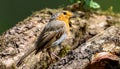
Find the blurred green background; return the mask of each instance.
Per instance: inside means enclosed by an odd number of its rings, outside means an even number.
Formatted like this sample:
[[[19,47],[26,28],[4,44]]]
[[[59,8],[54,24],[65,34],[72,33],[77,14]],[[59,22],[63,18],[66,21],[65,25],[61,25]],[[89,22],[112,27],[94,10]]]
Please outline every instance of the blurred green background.
[[[26,18],[30,15],[32,14],[32,12],[40,10],[46,8],[56,8],[68,5],[69,4],[71,3],[67,0],[0,0],[0,33],[4,32],[5,31],[11,27],[12,27],[17,23],[20,21],[21,21]],[[96,2],[100,4],[102,9],[102,10],[106,10],[111,6],[113,6],[113,11],[118,13],[119,11],[120,13],[120,7],[119,9],[120,5],[120,0],[93,0]]]

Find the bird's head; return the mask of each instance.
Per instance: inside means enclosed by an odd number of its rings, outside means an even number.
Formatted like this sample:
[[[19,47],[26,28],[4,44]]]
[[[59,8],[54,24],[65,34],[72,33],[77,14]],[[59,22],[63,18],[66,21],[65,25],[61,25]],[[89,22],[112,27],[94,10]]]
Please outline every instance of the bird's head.
[[[52,16],[51,19],[52,20],[56,19],[57,20],[64,21],[64,22],[69,24],[69,17],[70,19],[73,15],[73,13],[69,11],[61,11],[63,12],[59,12]]]
[[[59,13],[59,17],[58,15],[57,20],[59,20],[63,21],[67,23],[69,23],[69,17],[70,19],[73,15],[73,13],[68,11],[61,11],[63,12]]]
[[[69,24],[69,20],[73,15],[73,13],[69,11],[61,11],[63,12],[59,12],[52,16],[51,19],[52,20],[56,20],[63,21],[63,24],[64,22],[66,27],[68,34],[70,29]]]

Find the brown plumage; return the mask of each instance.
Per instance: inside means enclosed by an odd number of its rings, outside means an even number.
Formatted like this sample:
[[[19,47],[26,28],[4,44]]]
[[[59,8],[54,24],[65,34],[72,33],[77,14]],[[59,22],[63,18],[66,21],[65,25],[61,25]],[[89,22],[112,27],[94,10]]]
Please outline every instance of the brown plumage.
[[[34,47],[32,47],[29,51],[28,49],[28,53],[27,51],[18,62],[17,65],[18,66],[21,64],[24,59],[25,58],[34,51],[35,51],[35,55],[36,54],[41,51],[45,49],[53,47],[59,44],[65,39],[67,34],[68,34],[69,30],[69,19],[73,14],[71,12],[67,11],[63,11],[63,12],[56,13],[56,14],[52,16],[50,22],[46,25],[44,29],[41,33],[36,42]]]

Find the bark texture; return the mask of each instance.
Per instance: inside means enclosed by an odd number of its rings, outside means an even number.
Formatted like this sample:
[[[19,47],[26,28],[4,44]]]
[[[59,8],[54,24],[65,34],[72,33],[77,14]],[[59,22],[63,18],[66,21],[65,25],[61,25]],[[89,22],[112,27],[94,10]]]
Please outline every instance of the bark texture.
[[[95,62],[99,64],[95,66],[98,67],[100,62],[101,62],[105,59],[109,59],[109,61],[107,60],[105,60],[109,66],[115,67],[114,65],[109,62],[113,62],[118,64],[116,67],[119,67],[119,61],[120,41],[120,17],[118,16],[105,15],[93,13],[88,13],[79,11],[77,10],[73,12],[77,14],[77,16],[76,17],[71,19],[70,21],[71,31],[71,35],[59,46],[62,46],[62,48],[56,47],[52,52],[60,57],[64,57],[59,60],[55,57],[54,56],[52,61],[48,55],[47,50],[44,51],[36,55],[35,55],[32,53],[27,57],[26,58],[20,67],[16,67],[16,64],[20,58],[24,55],[24,53],[28,51],[34,44],[35,43],[38,36],[41,32],[45,25],[48,23],[51,16],[51,14],[53,14],[62,10],[63,9],[46,9],[39,11],[32,14],[31,16],[24,20],[20,22],[16,25],[5,32],[0,36],[0,69],[49,69],[84,69],[86,68],[91,69],[95,69],[94,66]],[[104,65],[100,67],[107,67],[105,66],[106,62]],[[108,57],[110,56],[113,56],[113,58]],[[106,57],[103,56],[104,54]],[[103,57],[102,58],[102,59],[99,58]],[[98,69],[100,68],[95,68]],[[96,55],[97,53],[97,57]]]
[[[105,52],[109,52],[113,54],[112,56],[110,57],[114,58],[113,56],[115,56],[115,54],[117,59],[110,59],[109,56],[108,59],[113,60],[115,60],[119,62],[120,49],[120,27],[111,26],[113,27],[111,27],[110,27],[104,31],[100,33],[88,40],[77,48],[68,53],[67,56],[66,56],[56,63],[49,68],[52,69],[86,69],[84,68],[91,69],[96,69],[94,68],[93,68],[88,64],[92,64],[90,63],[93,62],[93,59],[97,59],[95,60],[99,59],[94,57],[96,57],[95,55],[96,53]],[[105,56],[109,54],[105,54],[104,56],[98,58],[106,57]],[[103,58],[103,59],[107,59],[107,58]],[[119,68],[116,69],[119,69],[120,68],[118,65]],[[115,65],[116,67],[118,66],[116,65]],[[96,68],[98,69],[100,69],[100,68]],[[101,69],[103,69],[105,68],[101,68]],[[110,69],[112,69],[111,67]],[[118,64],[120,65],[119,63]]]

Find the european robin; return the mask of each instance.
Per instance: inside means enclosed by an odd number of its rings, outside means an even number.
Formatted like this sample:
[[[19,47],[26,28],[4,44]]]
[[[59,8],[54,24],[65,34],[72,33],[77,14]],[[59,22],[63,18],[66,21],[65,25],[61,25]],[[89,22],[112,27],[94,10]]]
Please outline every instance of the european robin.
[[[20,60],[19,62],[18,60],[17,66],[19,66],[22,62],[24,58],[28,56],[28,55],[34,51],[35,51],[35,55],[36,54],[41,51],[45,49],[53,47],[60,44],[65,38],[66,40],[66,38],[70,31],[69,22],[69,18],[73,16],[73,13],[72,13],[68,11],[61,11],[63,12],[59,12],[53,15],[50,20],[49,22],[45,27],[39,36],[35,44],[34,48],[33,48],[24,54]]]

